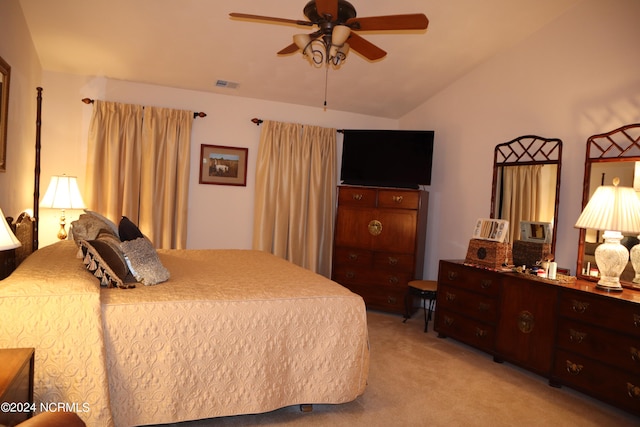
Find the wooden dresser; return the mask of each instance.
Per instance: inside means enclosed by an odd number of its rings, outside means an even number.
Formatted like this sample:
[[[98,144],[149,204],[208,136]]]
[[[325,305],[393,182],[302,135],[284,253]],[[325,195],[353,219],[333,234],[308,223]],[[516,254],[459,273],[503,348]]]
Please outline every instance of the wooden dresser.
[[[571,284],[561,284],[509,273],[503,273],[467,266],[459,261],[441,261],[439,269],[437,303],[434,327],[441,337],[451,337],[491,354],[497,362],[507,361],[544,376],[555,386],[566,385],[640,416],[640,292],[628,289],[614,294],[596,289],[595,283],[578,280]]]
[[[408,289],[408,282],[415,279],[422,279],[426,233],[428,198],[428,192],[416,190],[352,186],[339,186],[338,191],[338,206],[336,220],[333,259],[332,279],[362,296],[368,308],[406,315],[406,300]]]
[[[0,425],[13,426],[31,417],[34,408],[33,393],[34,355],[34,348],[19,348],[17,349],[0,349],[0,403],[3,407],[0,411]]]

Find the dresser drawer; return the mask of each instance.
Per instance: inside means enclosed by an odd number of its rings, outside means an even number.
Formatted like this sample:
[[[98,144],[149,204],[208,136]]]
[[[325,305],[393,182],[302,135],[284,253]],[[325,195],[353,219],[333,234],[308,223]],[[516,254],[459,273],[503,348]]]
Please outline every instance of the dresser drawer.
[[[454,286],[489,296],[498,297],[500,290],[500,282],[499,275],[494,272],[488,272],[483,270],[454,263],[442,261],[440,264],[438,282],[440,284],[450,284]]]
[[[373,254],[373,267],[389,270],[391,269],[398,272],[405,272],[410,274],[414,269],[414,256],[410,254],[402,254],[386,252],[377,252]]]
[[[587,324],[567,319],[560,319],[558,326],[557,341],[558,347],[568,350],[640,375],[640,340],[634,337],[623,335]]]
[[[377,189],[360,187],[339,187],[338,194],[338,204],[345,206],[375,207],[377,203]]]
[[[444,284],[439,284],[437,295],[437,308],[443,308],[465,314],[470,317],[489,323],[495,324],[498,317],[498,300],[494,298],[466,291],[467,290]]]
[[[559,315],[605,327],[620,332],[636,336],[640,339],[640,305],[617,299],[608,297],[598,297],[597,295],[567,290],[562,290],[559,303]]]
[[[373,254],[371,251],[355,248],[336,247],[334,250],[334,266],[348,266],[352,267],[359,266],[365,268],[371,268],[373,261]]]
[[[618,369],[610,367],[580,355],[558,349],[556,356],[554,371],[554,378],[560,382],[627,410],[636,414],[640,414],[640,375],[628,373]]]
[[[460,314],[442,307],[438,302],[436,313],[435,324],[435,330],[442,336],[447,336],[455,339],[487,352],[493,353],[495,348],[495,327],[491,325],[466,317]]]
[[[378,197],[378,207],[385,208],[408,209],[418,209],[420,202],[420,192],[418,191],[394,190],[390,189],[388,190],[379,190]]]
[[[378,286],[374,287],[357,285],[346,285],[351,291],[361,296],[365,302],[367,308],[372,309],[405,314],[406,309],[407,287],[402,288],[395,286]]]
[[[373,287],[380,286],[395,286],[403,288],[405,292],[408,287],[408,282],[414,279],[413,274],[408,271],[399,271],[370,268],[358,268],[346,265],[338,265],[333,268],[332,279],[337,282],[343,285],[364,285]]]

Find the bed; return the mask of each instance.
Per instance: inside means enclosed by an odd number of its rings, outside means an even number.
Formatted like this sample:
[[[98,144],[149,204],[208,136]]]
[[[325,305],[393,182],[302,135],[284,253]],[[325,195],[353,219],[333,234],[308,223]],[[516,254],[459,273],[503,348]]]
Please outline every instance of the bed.
[[[246,250],[157,250],[158,261],[171,273],[168,280],[153,286],[136,284],[135,288],[105,287],[87,268],[74,241],[67,240],[38,249],[23,261],[12,275],[0,283],[0,347],[35,347],[35,405],[61,404],[77,413],[90,426],[128,426],[167,423],[232,415],[265,412],[292,405],[313,404],[337,404],[352,401],[364,392],[369,368],[369,355],[365,305],[362,298],[334,282],[265,252]]]

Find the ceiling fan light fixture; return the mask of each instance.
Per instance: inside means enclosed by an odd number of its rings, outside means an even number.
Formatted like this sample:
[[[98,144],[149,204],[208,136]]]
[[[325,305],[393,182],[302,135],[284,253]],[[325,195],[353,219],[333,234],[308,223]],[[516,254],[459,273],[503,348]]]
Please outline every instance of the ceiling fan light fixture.
[[[347,40],[350,34],[351,30],[348,26],[344,25],[337,25],[333,28],[332,35],[332,44],[339,47],[343,45]]]
[[[302,49],[303,54],[306,54],[306,50],[311,41],[311,37],[307,34],[298,34],[293,36],[293,40],[296,45],[301,51]]]

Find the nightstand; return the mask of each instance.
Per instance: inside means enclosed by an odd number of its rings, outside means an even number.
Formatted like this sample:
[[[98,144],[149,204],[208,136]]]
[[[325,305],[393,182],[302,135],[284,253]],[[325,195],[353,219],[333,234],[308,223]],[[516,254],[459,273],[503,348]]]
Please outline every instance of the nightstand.
[[[0,349],[0,425],[13,426],[29,418],[33,415],[33,384],[34,362],[34,348],[20,348],[18,349]]]

